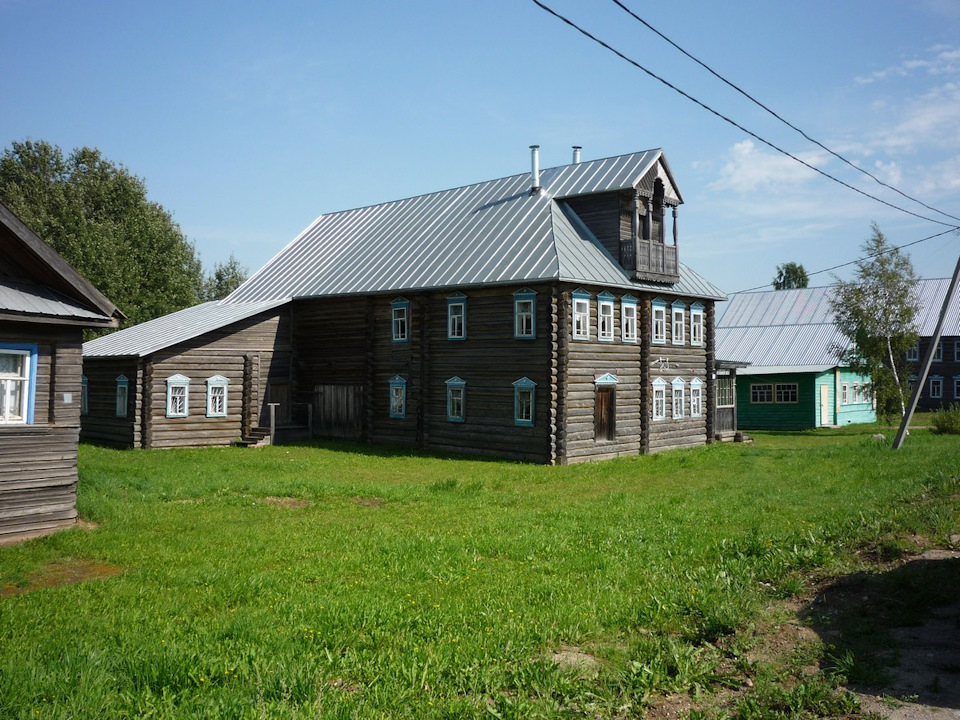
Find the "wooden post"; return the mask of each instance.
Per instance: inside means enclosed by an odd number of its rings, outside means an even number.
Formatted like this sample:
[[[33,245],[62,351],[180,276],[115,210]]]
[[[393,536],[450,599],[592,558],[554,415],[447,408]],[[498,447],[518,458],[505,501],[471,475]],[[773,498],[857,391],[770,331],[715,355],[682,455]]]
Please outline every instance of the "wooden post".
[[[917,382],[913,390],[907,410],[903,417],[893,444],[893,449],[899,449],[902,445],[911,419],[915,410],[919,396],[924,386],[937,347],[940,341],[945,320],[960,279],[960,256],[944,299],[934,334],[927,348]]]
[[[275,444],[276,424],[276,413],[279,403],[268,403],[269,411],[269,415],[270,443],[271,445]]]

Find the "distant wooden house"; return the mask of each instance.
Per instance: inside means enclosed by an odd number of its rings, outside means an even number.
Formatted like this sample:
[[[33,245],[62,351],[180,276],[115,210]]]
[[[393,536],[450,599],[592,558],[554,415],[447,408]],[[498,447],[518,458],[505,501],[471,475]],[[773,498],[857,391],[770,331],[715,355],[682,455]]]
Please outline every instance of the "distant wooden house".
[[[7,208],[0,203],[0,543],[38,536],[76,523],[77,451],[81,402],[81,344],[83,328],[116,327],[121,315],[113,305]]]
[[[801,429],[871,422],[876,419],[868,377],[854,373],[838,359],[837,351],[848,348],[848,341],[835,327],[829,301],[831,288],[822,287],[736,294],[732,296],[717,325],[717,354],[725,359],[742,361],[750,364],[737,373],[736,405],[739,427],[743,429]]]
[[[210,301],[85,343],[83,347],[83,384],[86,400],[83,410],[81,440],[129,447],[152,448],[229,445],[245,439],[253,442],[272,401],[281,423],[290,416],[290,311],[285,300],[228,305]]]
[[[960,403],[960,298],[955,297],[947,312],[941,338],[935,349],[932,364],[918,400],[917,409],[929,411],[946,407],[954,403]],[[950,282],[949,278],[920,280],[917,289],[920,310],[917,320],[917,327],[920,337],[917,346],[908,353],[907,359],[915,369],[910,379],[911,385],[917,381],[916,372],[931,342]]]
[[[314,435],[547,463],[565,463],[702,445],[714,436],[714,304],[725,295],[679,260],[676,218],[682,199],[662,151],[654,150],[539,171],[539,153],[533,148],[531,172],[407,199],[321,216],[217,308],[242,308],[272,302],[289,312],[290,404],[312,408]],[[189,377],[192,386],[221,371],[208,361],[192,375],[171,365],[152,371],[154,389],[174,372]],[[195,444],[200,425],[180,423],[168,438],[171,444]],[[107,342],[122,343],[125,330],[84,351],[89,361],[102,359]],[[170,408],[170,396],[153,390],[153,417]]]

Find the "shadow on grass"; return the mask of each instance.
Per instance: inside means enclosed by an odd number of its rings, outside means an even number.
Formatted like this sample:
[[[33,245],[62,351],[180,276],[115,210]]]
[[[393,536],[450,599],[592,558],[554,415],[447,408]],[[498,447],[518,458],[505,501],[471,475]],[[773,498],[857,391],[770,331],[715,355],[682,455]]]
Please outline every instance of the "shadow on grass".
[[[392,445],[370,444],[352,440],[317,438],[307,441],[277,443],[277,447],[296,447],[325,449],[333,452],[348,453],[372,457],[393,458],[423,458],[470,461],[478,462],[501,463],[532,464],[508,460],[491,455],[466,454],[435,452],[399,445]]]
[[[865,694],[881,695],[940,708],[960,708],[960,553],[948,551],[930,551],[920,558],[881,572],[862,572],[847,576],[823,589],[800,613],[801,619],[818,634],[827,647],[828,670],[843,676],[849,689]]]

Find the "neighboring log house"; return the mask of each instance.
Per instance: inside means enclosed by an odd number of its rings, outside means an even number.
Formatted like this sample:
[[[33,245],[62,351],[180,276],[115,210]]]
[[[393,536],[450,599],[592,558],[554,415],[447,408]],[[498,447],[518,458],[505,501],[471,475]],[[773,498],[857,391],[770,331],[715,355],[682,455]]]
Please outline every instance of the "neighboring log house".
[[[960,403],[960,297],[955,296],[947,311],[941,337],[935,349],[928,375],[918,399],[917,410],[932,411]],[[919,281],[916,291],[919,308],[917,323],[919,338],[918,344],[907,354],[907,360],[911,367],[912,373],[909,380],[912,387],[917,381],[916,374],[931,342],[950,282],[949,278],[936,279],[923,279]]]
[[[359,209],[323,215],[228,298],[200,313],[272,302],[288,319],[289,363],[286,376],[289,407],[311,409],[313,434],[544,463],[565,463],[702,445],[714,436],[714,305],[724,294],[679,261],[677,207],[683,202],[663,153],[656,150],[585,162],[540,171],[538,151],[534,146],[530,173]],[[90,384],[96,366],[107,405],[121,375],[149,401],[130,399],[135,427],[163,426],[165,443],[195,446],[212,440],[205,428],[213,423],[199,402],[209,377],[228,376],[208,332],[227,344],[225,324],[215,320],[205,331],[190,338],[197,362],[178,366],[179,347],[164,346],[163,365],[142,344],[126,352],[141,364],[103,369],[106,355],[115,356],[131,329],[84,346]],[[185,416],[168,388],[189,383],[191,406]],[[160,446],[141,430],[140,439],[113,438],[125,444]],[[238,336],[231,345],[238,354],[249,352]],[[240,385],[230,380],[232,398]],[[275,360],[270,373],[283,373]]]
[[[81,345],[83,328],[116,327],[121,315],[112,304],[10,211],[0,203],[0,543],[41,535],[76,523],[77,451],[81,403]]]

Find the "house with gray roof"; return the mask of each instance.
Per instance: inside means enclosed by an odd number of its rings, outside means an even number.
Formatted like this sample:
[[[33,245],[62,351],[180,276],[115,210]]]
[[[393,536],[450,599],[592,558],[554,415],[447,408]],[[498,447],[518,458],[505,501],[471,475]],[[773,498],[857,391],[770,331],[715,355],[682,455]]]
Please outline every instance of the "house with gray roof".
[[[725,295],[680,260],[676,213],[683,200],[661,149],[584,162],[540,170],[538,147],[533,146],[530,172],[434,193],[321,216],[225,300],[196,309],[185,321],[204,330],[185,342],[211,359],[206,340],[215,333],[222,347],[229,343],[218,313],[258,306],[282,318],[276,336],[290,351],[260,371],[261,395],[269,404],[287,402],[292,423],[302,407],[310,411],[312,434],[546,463],[564,463],[701,445],[713,437],[714,377],[714,307]],[[150,342],[168,328],[154,324],[134,339],[129,329],[85,345],[85,359],[128,358],[124,377],[146,388],[141,412],[140,427],[161,427],[168,441],[204,432],[207,379],[226,373],[212,360],[177,369],[164,363],[177,343],[158,351]],[[242,393],[229,382],[228,414]],[[266,414],[239,409],[262,426]],[[143,431],[139,446],[156,446]],[[178,388],[189,384],[187,403]]]
[[[741,429],[801,429],[871,422],[876,419],[868,377],[854,373],[839,357],[849,347],[849,340],[836,329],[830,304],[831,287],[810,288],[741,293],[732,296],[716,327],[717,357],[749,364],[737,375],[737,420]]]
[[[918,399],[917,410],[934,410],[947,407],[954,403],[960,403],[960,298],[955,297],[948,308],[941,337],[935,349],[929,373]],[[908,354],[907,359],[915,370],[910,383],[915,382],[919,366],[932,340],[950,282],[950,278],[920,279],[916,289],[920,312],[917,317],[918,345]]]

